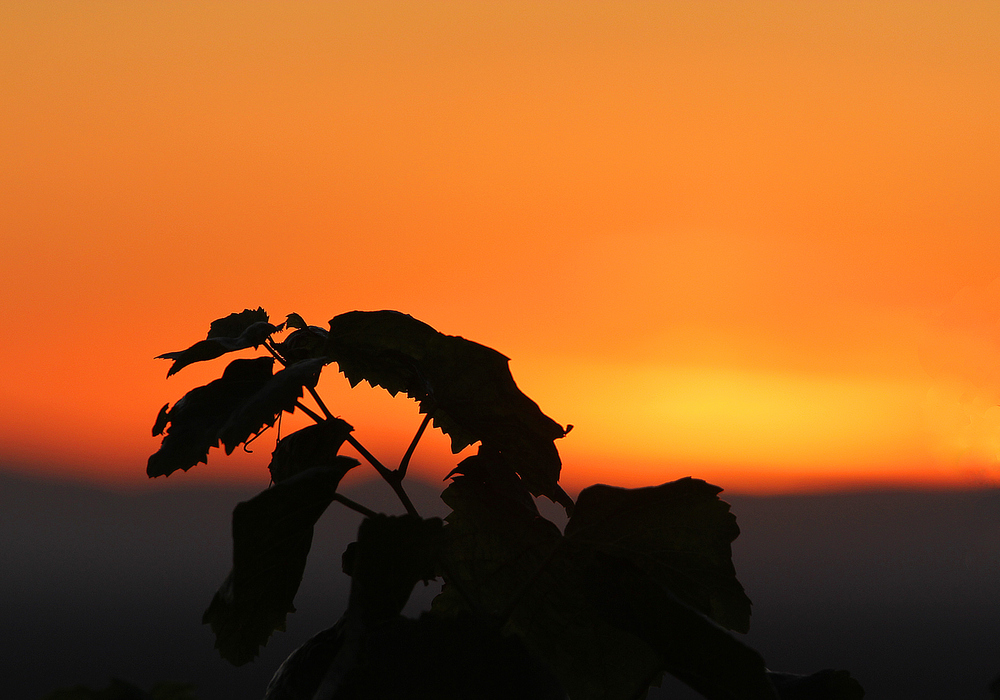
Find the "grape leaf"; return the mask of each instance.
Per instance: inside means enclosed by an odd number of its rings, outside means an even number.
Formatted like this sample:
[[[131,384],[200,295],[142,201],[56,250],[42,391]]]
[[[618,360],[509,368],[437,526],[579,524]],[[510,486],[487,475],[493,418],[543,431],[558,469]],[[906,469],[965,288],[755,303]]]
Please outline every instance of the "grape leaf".
[[[445,586],[431,607],[437,614],[456,615],[468,609],[507,616],[507,631],[520,636],[528,648],[554,670],[573,699],[636,697],[667,670],[711,697],[774,699],[760,656],[673,593],[665,584],[657,567],[642,568],[629,557],[644,563],[643,547],[658,555],[657,541],[629,540],[626,526],[610,518],[605,530],[627,538],[620,549],[595,531],[606,497],[590,494],[586,508],[575,512],[564,537],[553,524],[539,516],[532,501],[521,498],[518,485],[497,477],[504,472],[477,463],[489,456],[475,456],[464,461],[442,497],[453,510],[446,519],[442,553]],[[711,520],[695,520],[691,526],[695,531],[716,526]],[[728,673],[712,677],[722,667]]]
[[[294,331],[282,342],[274,344],[277,351],[290,363],[305,359],[320,357],[324,356],[325,347],[328,335],[327,330],[316,326],[304,326]]]
[[[313,526],[332,501],[340,479],[359,462],[348,457],[338,457],[334,465],[306,470],[279,483],[248,501],[238,504],[233,513],[233,568],[203,616],[203,624],[210,624],[216,636],[216,646],[224,658],[237,666],[252,661],[274,630],[283,630],[287,614],[294,611],[293,600],[300,584],[313,538]]]
[[[386,389],[392,396],[401,392],[420,402],[420,412],[432,414],[434,426],[450,436],[454,453],[477,441],[501,456],[503,462],[520,476],[532,494],[544,495],[570,509],[573,502],[558,485],[561,463],[554,441],[564,436],[567,430],[541,412],[537,404],[521,392],[511,376],[508,358],[492,349],[457,336],[447,336],[408,315],[393,311],[353,312],[340,315],[331,320],[325,354],[340,367],[353,387],[363,380]]]
[[[565,698],[553,674],[528,654],[520,640],[503,634],[493,618],[466,614],[454,616],[424,615],[417,621],[399,616],[417,582],[436,577],[442,529],[440,518],[422,519],[409,515],[396,517],[380,515],[363,520],[356,540],[345,555],[345,568],[352,578],[348,610],[335,627],[317,636],[290,656],[268,687],[266,700],[292,700],[301,696],[351,699],[405,697],[462,700],[466,698]],[[462,672],[441,673],[442,661]]]
[[[686,478],[654,487],[627,489],[601,485],[591,486],[580,493],[574,512],[564,531],[567,537],[577,542],[585,542],[593,549],[628,560],[666,587],[686,603],[726,627],[744,633],[750,625],[751,602],[738,582],[732,559],[731,543],[739,534],[735,516],[730,512],[729,505],[717,498],[722,489],[697,479]]]
[[[166,406],[160,411],[153,429],[154,434],[166,433],[157,452],[150,456],[147,465],[148,477],[166,476],[179,469],[186,470],[198,463],[207,463],[208,451],[219,444],[219,431],[243,402],[265,386],[272,377],[273,357],[234,360],[225,369],[221,378],[187,392],[169,411]]]
[[[563,538],[554,524],[540,516],[534,501],[515,474],[495,467],[495,455],[481,452],[462,461],[453,472],[453,480],[440,497],[452,510],[446,519],[444,548],[447,570],[445,593],[435,598],[434,605],[439,612],[449,608],[454,614],[467,608],[467,602],[457,589],[476,601],[476,613],[501,614],[510,601],[510,593],[521,588],[533,568],[540,568]]]
[[[301,315],[294,312],[286,315],[286,320],[284,324],[286,328],[302,329],[308,327]]]
[[[495,478],[498,472],[487,465],[481,469],[474,466],[479,457],[470,457],[460,466],[466,473],[456,477],[441,496],[454,510],[447,516],[442,553],[445,586],[432,603],[432,613],[451,616],[472,612],[506,618],[505,631],[520,637],[528,649],[553,670],[574,700],[633,698],[648,686],[650,677],[660,670],[659,658],[647,645],[603,622],[603,617],[595,612],[579,582],[584,573],[573,571],[573,561],[560,553],[567,543],[555,525],[539,516],[532,500],[526,503],[506,481]]]
[[[389,516],[380,514],[363,520],[359,528],[358,537],[349,557],[345,557],[345,568],[352,579],[348,615],[366,627],[394,618],[400,614],[417,582],[433,580],[436,576],[443,522],[438,518],[422,519],[413,515]]]
[[[345,618],[341,617],[335,625],[313,636],[289,655],[273,675],[265,691],[264,700],[300,700],[314,697],[335,658],[343,647],[345,640]]]
[[[300,361],[277,372],[253,394],[249,396],[229,415],[228,419],[219,431],[219,437],[225,448],[226,454],[231,454],[236,447],[261,430],[265,425],[273,426],[282,411],[292,412],[298,399],[302,396],[304,387],[315,387],[325,362],[323,358]]]
[[[261,307],[256,310],[247,310],[213,321],[206,339],[198,342],[184,350],[165,353],[154,359],[169,359],[173,362],[166,376],[171,376],[187,366],[196,362],[214,359],[230,352],[259,346],[272,334],[282,329],[269,323],[267,314]]]
[[[468,609],[469,598],[476,602],[472,612],[501,616],[510,603],[512,594],[527,585],[533,572],[543,567],[545,561],[561,543],[562,535],[554,524],[539,515],[534,501],[519,482],[517,475],[494,467],[492,455],[475,455],[462,461],[454,471],[458,474],[440,496],[453,510],[445,519],[448,524],[444,531],[445,591],[434,600],[435,611],[456,613]]]
[[[576,542],[571,550],[584,575],[580,579],[594,608],[616,629],[633,635],[644,642],[658,654],[662,669],[669,672],[710,700],[777,700],[778,696],[769,679],[763,658],[755,651],[738,640],[726,630],[686,604],[631,561],[595,551]]]
[[[301,429],[281,439],[272,454],[269,470],[273,481],[277,483],[311,467],[330,465],[337,460],[337,453],[353,427],[341,419],[334,418]]]
[[[255,324],[270,321],[267,313],[261,306],[255,310],[245,309],[241,312],[233,313],[223,318],[217,319],[211,322],[207,338],[223,337],[228,338],[238,337],[248,328]]]

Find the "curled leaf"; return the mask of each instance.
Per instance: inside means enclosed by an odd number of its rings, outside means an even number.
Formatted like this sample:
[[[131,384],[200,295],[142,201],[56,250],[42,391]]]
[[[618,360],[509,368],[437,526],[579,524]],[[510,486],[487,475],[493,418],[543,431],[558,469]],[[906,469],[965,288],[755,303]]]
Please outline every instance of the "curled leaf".
[[[329,465],[338,459],[338,452],[353,427],[343,420],[335,418],[305,427],[281,439],[273,452],[269,468],[272,479],[275,483],[281,482],[298,473],[317,466]]]
[[[294,611],[293,600],[300,584],[312,542],[314,524],[333,500],[338,485],[345,473],[358,464],[357,460],[340,456],[334,465],[304,471],[238,505],[233,514],[233,568],[203,616],[203,624],[210,624],[216,636],[216,646],[224,658],[238,666],[253,659],[275,629],[283,631],[287,614]]]
[[[166,403],[160,410],[154,423],[152,430],[152,434],[154,437],[162,434],[169,421],[169,410],[170,404]]]
[[[286,315],[286,320],[284,324],[286,328],[302,329],[307,327],[307,325],[303,318],[298,313],[293,313]]]
[[[328,334],[327,330],[316,326],[306,326],[294,331],[282,342],[274,344],[277,351],[290,363],[305,359],[315,358],[324,356],[326,342]]]
[[[298,399],[302,396],[304,387],[315,387],[325,361],[320,358],[300,361],[277,372],[251,395],[245,398],[236,409],[232,411],[225,423],[219,430],[219,438],[222,442],[228,455],[237,447],[266,426],[273,426],[282,411],[292,412]]]
[[[150,456],[147,465],[148,477],[166,476],[179,469],[186,470],[199,463],[207,463],[208,451],[219,444],[219,432],[242,403],[265,386],[272,377],[273,358],[236,359],[227,366],[221,378],[187,393],[169,410],[165,407],[159,412],[154,429],[157,434],[166,433],[157,452]]]

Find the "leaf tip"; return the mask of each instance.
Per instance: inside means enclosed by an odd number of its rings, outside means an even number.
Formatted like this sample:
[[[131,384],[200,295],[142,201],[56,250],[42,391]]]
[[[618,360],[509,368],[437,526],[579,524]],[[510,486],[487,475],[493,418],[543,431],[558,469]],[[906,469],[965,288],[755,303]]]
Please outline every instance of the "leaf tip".
[[[152,436],[155,437],[162,434],[169,420],[169,401],[160,410],[152,428]]]

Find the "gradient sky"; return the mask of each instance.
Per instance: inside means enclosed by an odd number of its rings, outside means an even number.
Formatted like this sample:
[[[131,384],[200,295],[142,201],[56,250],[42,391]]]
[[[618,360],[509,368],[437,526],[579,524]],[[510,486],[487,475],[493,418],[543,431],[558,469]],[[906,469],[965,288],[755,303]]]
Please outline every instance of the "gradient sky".
[[[167,364],[152,357],[202,339],[212,319],[262,304],[279,321],[294,310],[319,326],[346,310],[392,308],[504,352],[522,389],[556,420],[576,427],[560,445],[569,487],[597,481],[637,486],[695,474],[735,491],[778,491],[883,484],[956,486],[1000,482],[1000,4],[993,2],[394,2],[8,2],[0,4],[0,305],[6,337],[0,348],[0,465],[127,485],[142,483],[146,458],[159,444],[148,432],[159,407],[222,372],[222,360],[164,379]],[[350,395],[331,368],[320,389],[372,450],[394,462],[419,421],[412,404],[363,389]],[[252,457],[212,460],[176,480],[265,479],[267,444]],[[416,454],[423,474],[442,477],[454,463],[437,434]]]

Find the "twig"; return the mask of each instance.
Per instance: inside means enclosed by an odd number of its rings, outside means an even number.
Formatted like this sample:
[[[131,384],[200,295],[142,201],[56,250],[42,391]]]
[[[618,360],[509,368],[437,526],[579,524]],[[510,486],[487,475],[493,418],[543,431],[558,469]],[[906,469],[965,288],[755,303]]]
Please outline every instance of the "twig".
[[[306,387],[327,419],[333,419],[334,417],[325,404],[314,387]]]
[[[387,468],[376,458],[352,435],[348,434],[346,441],[364,457],[376,470],[379,474],[391,487],[408,513],[416,517],[420,517],[404,489],[397,473]]]
[[[401,481],[404,478],[411,458],[419,441],[432,418],[433,411],[429,411],[425,416],[402,459],[396,471],[396,473]]]
[[[338,493],[334,493],[334,500],[339,502],[350,509],[368,517],[373,517],[377,515],[377,513],[358,503]]]
[[[287,366],[287,362],[276,350],[272,345],[269,340],[265,340],[262,344],[277,361],[283,366]]]
[[[311,418],[317,423],[321,423],[325,420],[321,416],[310,409],[306,406],[300,401],[296,401],[295,407],[302,411]]]

